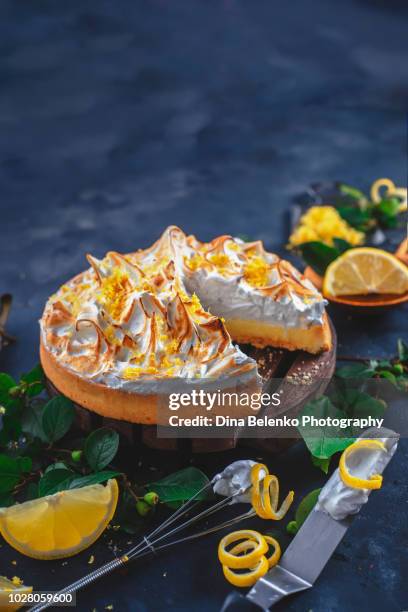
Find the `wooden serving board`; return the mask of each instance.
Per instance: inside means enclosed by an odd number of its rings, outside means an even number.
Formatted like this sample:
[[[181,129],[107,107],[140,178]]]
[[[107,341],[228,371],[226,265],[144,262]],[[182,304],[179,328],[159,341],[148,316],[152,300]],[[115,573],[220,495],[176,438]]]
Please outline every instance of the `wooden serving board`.
[[[257,361],[260,373],[265,382],[264,388],[267,392],[274,379],[282,379],[279,385],[283,392],[285,400],[281,408],[274,412],[274,416],[288,415],[292,418],[298,415],[303,405],[316,394],[316,390],[323,393],[335,370],[337,341],[334,327],[330,321],[332,337],[332,349],[316,356],[302,351],[289,351],[269,347],[258,349],[250,345],[242,345],[243,351]],[[236,435],[226,438],[193,438],[189,439],[157,438],[155,425],[140,425],[103,417],[75,403],[76,413],[76,425],[86,433],[103,426],[113,427],[131,446],[143,444],[161,450],[201,453],[215,452],[234,449],[238,443],[269,451],[279,451],[296,441],[295,439],[242,439],[237,431]],[[46,379],[47,389],[51,395],[60,394],[50,381]]]

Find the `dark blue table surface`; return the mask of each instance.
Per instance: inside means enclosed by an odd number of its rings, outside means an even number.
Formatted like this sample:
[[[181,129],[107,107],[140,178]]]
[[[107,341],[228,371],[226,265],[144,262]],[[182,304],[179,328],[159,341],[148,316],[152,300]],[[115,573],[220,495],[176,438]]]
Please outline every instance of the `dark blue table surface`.
[[[151,244],[168,224],[176,224],[206,240],[222,232],[264,239],[266,246],[283,254],[287,233],[287,211],[292,199],[311,182],[338,178],[366,189],[378,176],[388,176],[400,184],[406,184],[406,111],[408,98],[407,14],[405,1],[344,0],[341,5],[333,0],[290,3],[182,0],[58,3],[49,0],[27,3],[3,0],[0,6],[0,160],[1,194],[0,291],[12,291],[15,301],[9,327],[19,342],[0,354],[0,368],[16,375],[30,368],[38,357],[38,321],[46,298],[60,284],[86,266],[85,252],[101,256],[108,250],[128,251]],[[383,491],[373,494],[313,589],[288,601],[280,609],[321,612],[336,610],[402,610],[408,608],[407,446],[404,440],[386,474]],[[218,610],[230,588],[220,574],[214,536],[154,558],[110,578],[80,595],[78,610],[89,610],[113,604],[115,610]],[[407,306],[369,319],[332,312],[339,336],[339,353],[372,357],[392,355],[398,336],[408,338]],[[3,545],[0,550],[1,574],[20,576],[37,587],[58,589],[89,570],[88,558],[92,551],[98,564],[112,557],[108,535],[93,548],[65,564],[32,562]],[[281,479],[283,489],[294,487],[299,497],[325,480],[311,464],[301,443],[282,457],[262,457]],[[140,450],[134,459],[135,474],[141,478],[165,461],[180,467],[185,459]],[[210,474],[236,456],[252,453],[240,451],[194,460]],[[130,538],[117,539],[121,546]]]

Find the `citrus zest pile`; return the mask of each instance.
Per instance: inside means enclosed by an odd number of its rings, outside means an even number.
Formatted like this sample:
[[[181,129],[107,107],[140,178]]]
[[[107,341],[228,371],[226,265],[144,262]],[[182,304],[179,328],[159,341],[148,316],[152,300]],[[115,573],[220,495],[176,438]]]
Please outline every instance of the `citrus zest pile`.
[[[279,489],[279,483],[276,476],[269,474],[268,468],[264,464],[256,463],[251,470],[251,477],[252,487],[251,502],[254,509],[258,516],[265,519],[280,520],[285,516],[293,501],[294,497],[294,491],[290,491],[278,511]],[[264,475],[262,478],[262,472]]]
[[[294,247],[306,242],[315,241],[320,241],[330,246],[333,246],[333,238],[339,238],[345,240],[353,246],[359,245],[363,243],[365,238],[365,234],[353,228],[342,218],[337,210],[332,206],[312,206],[308,210],[301,218],[299,224],[292,233],[289,239],[289,246]]]
[[[357,489],[368,489],[372,490],[381,488],[383,477],[379,474],[372,475],[367,479],[360,478],[352,475],[349,470],[347,464],[347,460],[355,451],[364,450],[376,450],[387,451],[384,443],[379,440],[368,440],[359,440],[354,443],[345,449],[340,459],[339,466],[339,473],[342,481],[349,487]]]
[[[281,555],[281,551],[279,543],[273,538],[269,536],[265,536],[254,530],[239,530],[226,535],[220,542],[218,548],[218,556],[219,560],[222,565],[224,575],[228,582],[239,587],[247,587],[251,586],[271,568],[277,564]],[[273,553],[268,557],[265,556],[269,549],[273,547]],[[227,546],[236,543],[230,550],[227,550]],[[245,572],[239,573],[233,570],[248,570]]]
[[[264,287],[268,285],[270,272],[270,267],[266,261],[262,257],[258,256],[248,257],[248,263],[244,267],[243,274],[245,279],[251,286],[256,287]]]
[[[118,495],[118,485],[116,480],[112,479],[107,482],[106,486],[99,484],[91,485],[77,489],[67,490],[6,508],[0,509],[0,532],[9,545],[23,554],[33,558],[42,559],[55,559],[71,556],[80,552],[96,541],[105,529],[112,518],[117,505]]]

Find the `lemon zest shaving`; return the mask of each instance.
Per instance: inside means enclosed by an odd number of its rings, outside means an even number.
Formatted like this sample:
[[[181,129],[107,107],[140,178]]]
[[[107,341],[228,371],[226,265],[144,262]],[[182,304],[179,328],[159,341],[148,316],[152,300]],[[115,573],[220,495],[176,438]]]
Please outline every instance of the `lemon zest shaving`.
[[[256,463],[251,470],[251,478],[252,488],[251,499],[252,505],[257,515],[264,519],[281,520],[287,513],[294,499],[294,491],[290,491],[278,511],[279,489],[279,483],[276,476],[269,474],[268,468],[264,464]],[[263,478],[260,478],[262,471],[265,474]]]
[[[123,310],[124,302],[131,289],[128,275],[118,269],[114,269],[113,273],[109,277],[103,278],[101,282],[100,295],[102,303],[110,315],[115,319],[119,319]]]
[[[386,452],[386,448],[383,442],[379,440],[366,439],[357,441],[345,449],[341,456],[339,464],[339,474],[341,479],[348,487],[358,489],[367,489],[372,490],[381,488],[383,477],[379,474],[373,474],[367,479],[365,479],[353,476],[349,471],[347,465],[347,460],[352,453],[361,449],[374,450],[381,450]]]

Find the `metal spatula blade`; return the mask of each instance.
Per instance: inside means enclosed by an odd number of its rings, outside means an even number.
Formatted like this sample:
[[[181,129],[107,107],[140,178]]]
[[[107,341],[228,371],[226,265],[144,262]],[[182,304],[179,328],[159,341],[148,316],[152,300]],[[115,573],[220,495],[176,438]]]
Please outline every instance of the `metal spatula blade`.
[[[311,588],[329,560],[352,522],[354,516],[349,516],[342,520],[336,520],[326,513],[315,507],[307,518],[277,565],[260,578],[245,597],[237,593],[231,594],[225,601],[221,612],[246,612],[260,609],[267,611],[277,602],[286,596]],[[377,431],[369,430],[363,433],[362,438],[377,438],[383,441],[387,447],[396,449],[399,435],[392,431],[382,428]],[[392,458],[392,451],[378,470],[380,474]],[[336,478],[337,469],[322,491],[330,486],[330,481]]]
[[[349,527],[352,521],[351,517],[341,521],[335,520],[327,514],[319,510],[313,510],[286,551],[278,565],[261,578],[248,593],[247,598],[266,611],[284,596],[310,588],[322,571]]]

